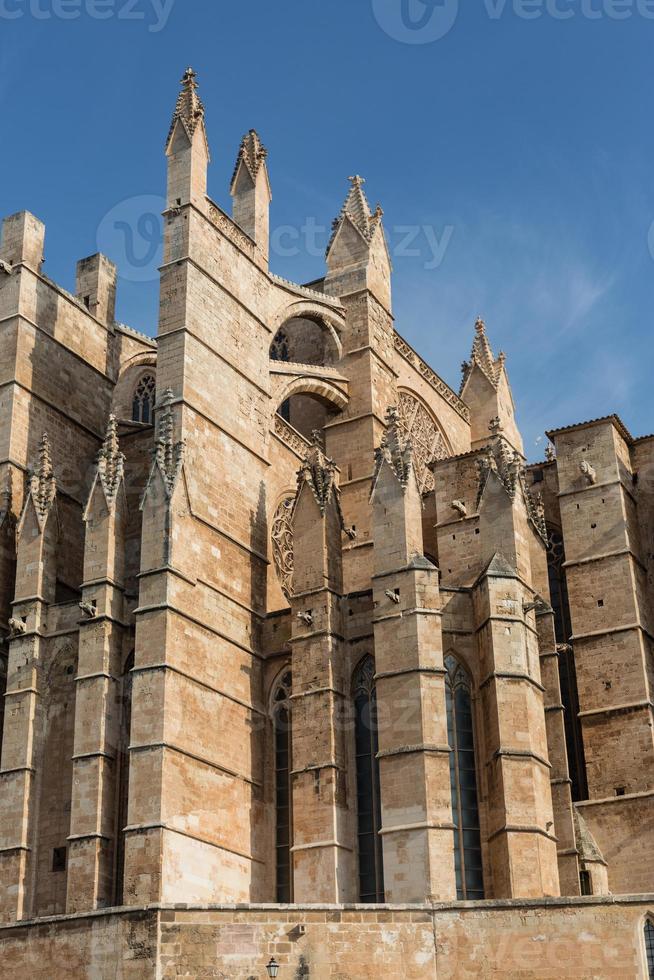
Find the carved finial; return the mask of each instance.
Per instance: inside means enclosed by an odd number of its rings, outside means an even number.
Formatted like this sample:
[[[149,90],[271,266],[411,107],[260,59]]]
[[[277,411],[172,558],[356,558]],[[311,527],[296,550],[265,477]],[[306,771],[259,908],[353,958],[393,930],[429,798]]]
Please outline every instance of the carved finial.
[[[545,455],[547,462],[554,462],[556,459],[556,453],[554,447],[550,444],[548,444],[545,450]]]
[[[503,430],[503,426],[500,418],[497,416],[490,420],[489,425],[489,430],[493,436],[499,435]]]
[[[29,489],[37,514],[38,521],[42,525],[56,494],[56,482],[53,471],[50,445],[47,433],[44,432],[39,445],[37,466],[30,476]]]
[[[307,452],[304,462],[298,472],[298,490],[304,482],[309,485],[323,515],[335,488],[336,474],[336,466],[333,460],[326,456],[322,447],[322,435],[317,429],[312,434],[312,443]]]
[[[252,129],[242,138],[231,182],[231,193],[234,194],[236,181],[241,164],[245,166],[253,182],[256,182],[259,173],[266,160],[268,153],[256,130]]]
[[[514,500],[519,489],[521,489],[529,518],[539,535],[546,541],[547,537],[544,502],[540,494],[533,495],[527,483],[525,467],[523,457],[511,447],[501,435],[493,444],[485,447],[477,460],[477,465],[479,482],[476,507],[478,511],[487,484],[491,474],[496,474],[509,497]]]
[[[313,429],[311,435],[311,441],[312,445],[320,449],[324,449],[324,444],[323,433],[317,429]]]
[[[375,471],[373,479],[373,487],[383,462],[388,463],[391,467],[401,485],[403,490],[407,488],[413,466],[411,442],[401,424],[397,407],[392,406],[387,409],[385,419],[386,425],[379,448],[375,452]]]
[[[365,240],[370,243],[376,229],[381,222],[384,212],[379,204],[372,213],[363,188],[365,179],[357,174],[348,178],[351,185],[350,189],[340,213],[333,223],[333,232],[327,248],[328,255],[339,229],[346,218],[350,220]]]
[[[157,436],[153,453],[154,465],[159,467],[168,495],[171,497],[180,473],[183,461],[185,445],[183,441],[174,442],[174,418],[172,406],[173,398],[172,390],[168,387],[161,398],[157,429]]]
[[[181,122],[191,140],[198,125],[204,118],[204,107],[197,93],[196,73],[190,66],[184,73],[181,80],[182,89],[178,96],[166,144],[168,148],[177,121]]]
[[[493,386],[497,389],[501,372],[505,362],[505,354],[500,354],[496,360],[486,333],[486,324],[482,318],[478,317],[475,324],[475,334],[470,361],[462,365],[463,375],[461,387],[461,392],[471,373],[474,366],[478,367]]]
[[[124,474],[124,455],[120,452],[117,429],[117,419],[112,413],[109,418],[104,442],[98,454],[98,474],[108,503],[110,504],[114,501],[119,486]]]

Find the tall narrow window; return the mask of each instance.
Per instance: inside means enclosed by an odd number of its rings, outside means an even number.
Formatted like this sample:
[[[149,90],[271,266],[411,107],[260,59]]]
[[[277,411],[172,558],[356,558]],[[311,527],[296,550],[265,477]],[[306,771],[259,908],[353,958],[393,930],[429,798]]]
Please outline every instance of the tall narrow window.
[[[654,980],[654,923],[649,919],[645,922],[644,933],[645,945],[648,976],[648,980]]]
[[[374,659],[368,655],[359,665],[354,676],[353,692],[355,716],[355,736],[359,872],[359,897],[361,902],[384,903],[382,844],[379,832],[381,828],[381,809],[378,752],[378,730]]]
[[[445,660],[446,674],[446,700],[448,735],[450,747],[450,775],[454,833],[454,853],[457,889],[457,899],[462,900],[478,900],[484,898],[484,894],[475,757],[470,679],[462,666],[453,656],[447,656]]]
[[[588,795],[585,758],[581,726],[579,718],[579,704],[574,652],[570,642],[572,632],[565,566],[565,555],[563,539],[559,529],[548,526],[548,571],[551,601],[554,614],[556,640],[559,647],[559,673],[562,701],[565,709],[564,722],[569,771],[572,787],[572,797],[574,801],[587,799]]]
[[[276,874],[276,901],[280,903],[291,903],[293,898],[293,887],[291,861],[292,831],[292,790],[291,786],[292,746],[291,709],[292,674],[289,670],[284,672],[277,685],[273,697],[273,719],[275,762],[275,820]]]
[[[132,411],[132,420],[139,422],[150,424],[153,422],[156,390],[156,383],[154,375],[144,375],[140,380],[134,392]]]
[[[116,751],[117,761],[115,848],[115,891],[114,900],[116,905],[124,905],[124,870],[125,848],[125,830],[128,818],[129,751],[132,705],[132,670],[134,666],[134,653],[131,653],[125,662],[118,695],[119,699],[120,726]]]

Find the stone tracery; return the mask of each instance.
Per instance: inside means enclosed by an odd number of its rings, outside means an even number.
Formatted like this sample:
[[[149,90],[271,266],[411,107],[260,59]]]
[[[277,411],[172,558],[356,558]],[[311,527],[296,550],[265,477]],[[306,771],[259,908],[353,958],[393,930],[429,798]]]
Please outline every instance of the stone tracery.
[[[291,596],[294,565],[293,556],[293,533],[291,521],[294,497],[288,497],[281,501],[275,512],[272,523],[271,537],[274,567],[283,593],[288,600]]]
[[[448,454],[447,446],[435,420],[422,403],[408,391],[400,391],[398,405],[399,423],[410,439],[413,451],[413,463],[420,490],[423,494],[434,490],[434,481],[428,465],[432,460],[445,458]]]

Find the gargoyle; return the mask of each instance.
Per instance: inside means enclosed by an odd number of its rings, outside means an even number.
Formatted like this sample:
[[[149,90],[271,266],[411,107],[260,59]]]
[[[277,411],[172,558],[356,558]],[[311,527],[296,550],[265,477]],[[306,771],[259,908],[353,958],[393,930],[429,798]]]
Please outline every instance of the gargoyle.
[[[26,633],[26,624],[20,619],[13,618],[9,618],[8,622],[10,633],[10,637],[12,637]]]
[[[584,460],[580,464],[580,470],[586,481],[590,485],[596,484],[597,480],[597,475],[595,470],[590,463]]]

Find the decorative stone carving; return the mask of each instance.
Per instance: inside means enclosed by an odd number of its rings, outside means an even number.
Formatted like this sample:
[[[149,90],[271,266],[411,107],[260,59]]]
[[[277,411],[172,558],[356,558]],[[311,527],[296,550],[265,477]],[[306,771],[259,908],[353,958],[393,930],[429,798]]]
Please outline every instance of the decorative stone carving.
[[[49,510],[55,499],[56,493],[56,481],[54,475],[51,458],[51,450],[47,433],[44,432],[39,445],[38,463],[35,470],[30,474],[28,494],[32,501],[36,512],[39,527],[43,529]]]
[[[451,505],[452,509],[457,512],[462,519],[467,517],[467,509],[465,505],[462,501],[458,500],[452,500]]]
[[[298,432],[294,429],[277,413],[274,418],[274,432],[280,439],[302,459],[304,459],[311,444]]]
[[[548,444],[545,450],[545,457],[547,462],[552,462],[556,461],[556,453],[554,447],[550,444]]]
[[[10,638],[26,633],[26,624],[21,619],[13,618],[9,618],[8,622]]]
[[[257,176],[267,157],[267,150],[261,141],[259,136],[256,130],[252,129],[242,138],[231,182],[231,188],[233,193],[239,170],[242,164],[246,168],[251,178],[253,183],[256,183]]]
[[[395,349],[413,366],[417,369],[434,390],[450,404],[465,421],[470,422],[471,418],[469,409],[456,393],[429,367],[400,335],[396,332],[394,336]]]
[[[398,421],[410,441],[413,453],[413,463],[419,488],[422,494],[434,491],[434,479],[429,467],[430,462],[448,457],[448,451],[443,436],[434,419],[425,407],[417,398],[407,391],[401,391],[399,395],[398,410]]]
[[[485,323],[480,316],[475,323],[476,334],[473,344],[470,361],[462,364],[462,381],[460,394],[462,392],[474,366],[479,368],[493,387],[497,389],[506,359],[506,355],[502,352],[495,358],[487,336]]]
[[[185,446],[184,441],[173,442],[174,428],[174,418],[172,408],[173,393],[169,387],[163,395],[160,414],[157,427],[157,435],[153,452],[153,462],[141,503],[142,507],[156,471],[158,470],[162,478],[167,498],[171,498],[182,470]]]
[[[363,189],[365,179],[356,175],[348,178],[351,184],[350,190],[339,215],[333,223],[331,236],[326,252],[328,256],[339,230],[346,218],[351,222],[367,243],[370,243],[377,228],[382,223],[383,211],[378,203],[374,213],[372,213]]]
[[[115,501],[118,489],[124,476],[124,455],[120,451],[117,430],[117,419],[113,414],[109,416],[107,429],[103,445],[99,452],[97,465],[98,471],[98,476],[104,491],[108,506],[111,507]]]
[[[521,488],[529,518],[539,535],[547,542],[547,532],[544,504],[541,494],[532,494],[526,479],[526,470],[523,459],[502,436],[498,436],[491,445],[485,447],[477,461],[479,481],[476,507],[479,509],[484,490],[492,472],[496,475],[511,499],[515,499],[517,489]]]
[[[597,475],[595,470],[591,464],[588,461],[584,460],[580,464],[580,471],[588,485],[595,485],[597,481]]]
[[[294,568],[292,516],[294,501],[294,497],[287,497],[278,506],[273,517],[272,523],[271,536],[273,563],[283,593],[289,601],[292,595],[293,573]]]
[[[352,695],[355,700],[360,694],[370,699],[376,698],[375,681],[375,663],[374,659],[371,655],[367,655],[360,663],[354,672],[353,681],[353,688]]]
[[[374,485],[383,462],[387,462],[393,470],[403,489],[407,487],[413,467],[413,453],[411,441],[406,428],[400,420],[397,408],[389,407],[386,413],[386,428],[383,434],[380,447],[375,450],[375,469],[373,480]]]
[[[272,343],[270,350],[270,359],[274,361],[288,362],[290,360],[289,351],[288,336],[282,327],[277,333]]]
[[[336,486],[336,466],[334,461],[325,456],[321,443],[321,437],[319,431],[314,431],[312,444],[298,473],[298,489],[305,483],[309,485],[322,514],[324,513]]]
[[[180,122],[191,141],[197,127],[204,119],[204,106],[197,93],[196,72],[190,67],[185,71],[181,81],[182,89],[178,96],[169,131],[166,145],[168,149],[174,132],[176,124]]]
[[[78,604],[80,609],[84,615],[88,618],[95,618],[97,614],[97,609],[94,603],[85,601],[80,601]]]
[[[214,202],[208,201],[208,214],[211,221],[225,236],[229,240],[238,248],[252,258],[255,252],[255,244]]]

